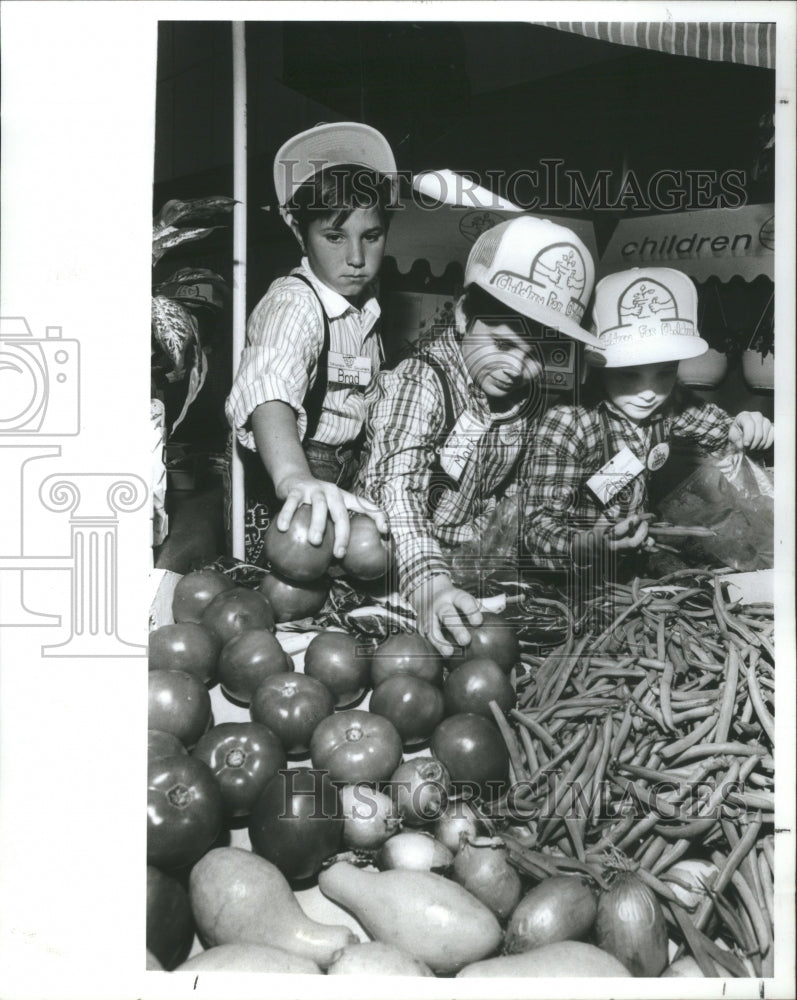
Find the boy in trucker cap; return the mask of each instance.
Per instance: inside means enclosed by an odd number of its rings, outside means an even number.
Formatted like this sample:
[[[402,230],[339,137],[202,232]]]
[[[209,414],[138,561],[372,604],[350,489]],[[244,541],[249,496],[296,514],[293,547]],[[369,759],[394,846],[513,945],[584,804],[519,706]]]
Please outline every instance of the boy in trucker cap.
[[[387,529],[384,516],[372,505],[348,492],[357,469],[364,414],[364,389],[381,366],[382,350],[376,326],[380,311],[373,288],[382,263],[396,168],[390,145],[378,131],[360,122],[318,125],[287,140],[274,158],[274,183],[281,214],[302,251],[301,264],[273,282],[248,319],[246,344],[226,405],[226,414],[243,449],[246,490],[246,559],[260,562],[265,530],[281,504],[276,527],[286,531],[296,508],[303,503],[312,507],[309,541],[320,543],[328,512],[335,525],[335,555],[344,554],[349,536],[348,509],[369,513],[382,531]]]
[[[529,468],[524,540],[539,565],[565,570],[572,562],[587,564],[595,545],[617,551],[639,550],[649,537],[645,511],[648,478],[668,460],[670,438],[681,437],[717,454],[729,446],[753,450],[771,447],[775,429],[761,413],[743,412],[734,417],[676,386],[678,362],[701,355],[709,348],[697,330],[697,290],[689,277],[676,269],[651,267],[631,269],[604,277],[596,286],[593,317],[600,348],[587,350],[586,359],[593,369],[587,383],[583,405],[556,405],[547,411],[538,426]]]
[[[367,392],[366,445],[357,490],[385,510],[393,537],[398,589],[416,611],[418,628],[446,656],[471,640],[463,622],[480,625],[481,617],[475,597],[453,584],[445,552],[478,536],[479,522],[495,508],[496,499],[513,486],[541,393],[542,356],[537,343],[551,327],[583,343],[598,343],[580,325],[593,288],[594,266],[587,248],[572,231],[546,220],[521,215],[482,233],[472,248],[465,267],[464,292],[456,303],[454,324],[391,370],[380,374]]]

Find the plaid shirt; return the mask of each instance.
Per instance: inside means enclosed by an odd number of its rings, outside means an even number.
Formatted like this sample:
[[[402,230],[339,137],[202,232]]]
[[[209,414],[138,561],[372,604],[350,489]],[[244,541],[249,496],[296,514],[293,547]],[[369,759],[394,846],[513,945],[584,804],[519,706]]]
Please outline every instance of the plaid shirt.
[[[494,420],[484,393],[470,378],[452,327],[425,349],[439,360],[447,374],[455,421],[466,411],[485,428],[474,434],[476,445],[463,468],[458,484],[442,487],[437,507],[430,514],[428,502],[439,437],[445,426],[444,400],[438,376],[429,364],[415,357],[405,359],[391,371],[382,372],[366,391],[366,443],[357,491],[375,501],[387,514],[395,547],[399,590],[406,596],[431,577],[449,572],[442,550],[474,539],[478,523],[494,509],[497,495],[513,485],[512,474],[525,445],[529,427],[526,416],[504,416],[500,422]]]
[[[247,325],[247,340],[225,409],[228,420],[242,445],[253,451],[256,447],[250,424],[251,413],[261,403],[277,400],[287,403],[296,413],[300,440],[305,436],[307,419],[303,404],[308,388],[315,381],[318,358],[323,348],[324,330],[319,297],[328,315],[330,331],[330,350],[345,355],[364,355],[370,359],[372,376],[378,371],[381,361],[381,347],[375,325],[380,315],[380,308],[374,296],[367,300],[361,309],[354,308],[344,297],[318,280],[305,258],[291,274],[301,274],[310,280],[318,296],[304,283],[289,276],[275,280],[252,312]],[[329,384],[313,440],[331,445],[342,445],[355,440],[362,429],[364,416],[364,393],[359,387]]]
[[[591,527],[601,514],[614,521],[643,509],[647,498],[646,475],[641,474],[622,503],[615,499],[603,508],[586,486],[586,481],[606,463],[601,410],[607,418],[609,458],[627,446],[645,466],[651,444],[652,420],[637,424],[601,401],[594,406],[555,405],[544,414],[538,426],[527,475],[524,537],[527,549],[540,565],[562,569],[571,563],[571,541],[574,533]],[[711,453],[725,447],[732,418],[716,405],[702,402],[677,390],[662,410],[664,441],[676,436],[697,443]]]

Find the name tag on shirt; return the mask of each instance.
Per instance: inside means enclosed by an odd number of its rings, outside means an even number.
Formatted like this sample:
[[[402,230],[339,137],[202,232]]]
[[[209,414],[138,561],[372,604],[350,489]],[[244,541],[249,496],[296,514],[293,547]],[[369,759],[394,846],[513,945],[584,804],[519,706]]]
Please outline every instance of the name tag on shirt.
[[[459,482],[465,467],[486,428],[484,424],[469,413],[464,412],[460,417],[442,447],[439,455],[441,467],[454,482]]]
[[[372,366],[370,358],[365,356],[346,355],[330,350],[328,354],[328,382],[332,384],[365,387],[370,383]]]
[[[586,484],[601,504],[607,505],[644,470],[644,466],[631,450],[626,446],[588,480]]]

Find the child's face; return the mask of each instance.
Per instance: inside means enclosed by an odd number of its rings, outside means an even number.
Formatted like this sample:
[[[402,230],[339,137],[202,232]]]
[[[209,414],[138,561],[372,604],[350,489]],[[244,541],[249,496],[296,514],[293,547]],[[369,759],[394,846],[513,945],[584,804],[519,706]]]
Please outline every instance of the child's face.
[[[616,409],[635,422],[641,422],[651,415],[664,403],[671,393],[675,385],[678,367],[677,362],[673,362],[616,368],[608,368],[601,370],[600,376],[607,396]]]
[[[506,398],[525,388],[533,380],[542,375],[542,364],[538,360],[534,343],[520,333],[517,325],[511,322],[498,322],[492,323],[476,318],[469,323],[459,343],[467,369],[473,380],[488,397],[498,400]]]
[[[335,226],[335,215],[312,221],[309,225],[304,247],[311,269],[320,280],[350,301],[356,304],[368,284],[378,275],[384,254],[386,234],[378,210],[373,208],[355,208],[342,224]]]

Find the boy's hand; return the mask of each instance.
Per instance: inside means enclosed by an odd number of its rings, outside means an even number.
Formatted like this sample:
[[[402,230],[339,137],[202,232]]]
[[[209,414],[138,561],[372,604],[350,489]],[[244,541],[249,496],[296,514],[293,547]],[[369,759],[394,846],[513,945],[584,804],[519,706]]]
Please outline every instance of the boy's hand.
[[[597,544],[605,544],[609,550],[614,551],[636,549],[643,545],[648,536],[648,521],[654,516],[650,513],[637,513],[615,522],[610,521],[603,515],[598,519],[590,532],[583,532],[576,551],[586,557],[591,547]]]
[[[477,602],[471,594],[454,586],[448,575],[438,574],[419,586],[408,598],[417,613],[417,625],[419,633],[426,637],[445,658],[454,654],[454,646],[444,633],[448,632],[458,646],[463,647],[469,645],[471,637],[464,625],[464,620],[475,626],[482,624],[482,615]]]
[[[774,426],[771,421],[759,412],[744,411],[738,414],[734,419],[729,431],[728,438],[730,444],[739,449],[756,451],[765,450],[772,446],[774,439]]]
[[[309,475],[296,474],[282,480],[277,488],[278,494],[284,496],[284,502],[276,521],[277,530],[287,531],[297,507],[303,504],[311,505],[311,519],[308,538],[311,543],[317,545],[321,543],[328,513],[334,524],[334,546],[333,553],[336,558],[341,558],[345,555],[350,533],[349,511],[364,513],[373,519],[380,533],[387,534],[388,526],[386,517],[376,505],[339,488],[335,484],[319,480]]]

